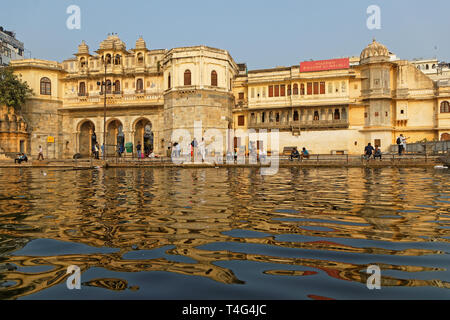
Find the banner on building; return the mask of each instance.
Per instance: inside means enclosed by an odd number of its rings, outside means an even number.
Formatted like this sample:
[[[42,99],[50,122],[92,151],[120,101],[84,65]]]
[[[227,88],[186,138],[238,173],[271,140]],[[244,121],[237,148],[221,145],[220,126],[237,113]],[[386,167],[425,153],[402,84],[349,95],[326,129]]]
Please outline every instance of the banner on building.
[[[331,70],[348,69],[350,66],[349,62],[349,58],[343,58],[341,59],[320,60],[316,61],[305,61],[300,63],[300,72],[307,72],[324,71]]]

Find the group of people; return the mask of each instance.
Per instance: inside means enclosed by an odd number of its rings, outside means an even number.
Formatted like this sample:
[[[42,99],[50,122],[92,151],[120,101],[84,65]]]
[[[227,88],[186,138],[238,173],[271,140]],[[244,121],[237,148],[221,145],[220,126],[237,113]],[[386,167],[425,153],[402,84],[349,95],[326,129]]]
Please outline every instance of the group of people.
[[[185,149],[183,154],[190,154],[191,158],[201,159],[202,162],[204,162],[206,158],[206,144],[204,139],[203,137],[199,143],[196,138],[194,138],[189,145],[190,149],[186,150]],[[181,156],[182,151],[180,143],[176,142],[174,142],[172,146],[168,148],[171,149],[171,156],[174,158],[180,158]]]
[[[368,144],[365,148],[364,153],[364,157],[367,161],[368,160],[372,157],[375,159],[379,158],[381,161],[382,157],[382,153],[378,145],[375,145],[375,149],[371,144],[372,143],[368,143]]]
[[[153,150],[146,148],[145,149],[143,154],[142,151],[142,146],[140,141],[139,140],[136,146],[137,157],[138,159],[142,159],[146,157],[148,153],[148,157],[151,158],[158,158],[159,156],[154,154]]]
[[[25,153],[19,153],[15,159],[15,163],[21,164],[23,162],[28,162],[28,159]]]
[[[93,147],[93,154],[96,160],[100,159],[100,149],[103,157],[104,151],[104,145],[103,143],[101,147],[100,147],[98,142],[96,142]]]
[[[368,160],[372,157],[375,159],[379,158],[381,161],[382,157],[382,153],[378,146],[379,145],[375,145],[375,149],[371,144],[372,143],[367,143],[369,144],[365,147],[364,154],[364,158]],[[398,146],[398,153],[399,155],[403,155],[406,151],[406,142],[408,138],[403,136],[403,134],[400,134],[398,138],[396,139],[396,143]]]
[[[28,158],[26,154],[24,153],[18,153],[16,156],[15,160],[14,158],[15,163],[21,164],[23,162],[28,162]],[[39,145],[38,152],[38,159],[36,160],[44,160],[43,151],[43,149],[41,145]]]
[[[308,159],[310,158],[310,154],[309,153],[304,146],[302,149],[302,150],[301,154],[295,146],[291,152],[290,159],[290,161],[293,161],[293,159],[300,159],[298,160]]]

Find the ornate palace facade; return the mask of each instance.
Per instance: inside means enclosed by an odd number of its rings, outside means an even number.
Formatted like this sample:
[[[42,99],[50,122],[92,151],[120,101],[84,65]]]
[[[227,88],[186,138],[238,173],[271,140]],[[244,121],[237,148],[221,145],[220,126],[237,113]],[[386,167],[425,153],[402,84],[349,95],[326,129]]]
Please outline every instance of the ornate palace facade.
[[[446,79],[434,80],[408,61],[398,59],[384,46],[374,41],[363,50],[359,58],[354,57],[337,61],[308,62],[303,65],[248,71],[245,64],[237,64],[226,50],[200,46],[156,50],[148,49],[142,37],[137,41],[134,49],[128,49],[116,35],[111,35],[100,44],[100,48],[93,55],[83,41],[74,57],[60,63],[35,59],[15,61],[10,64],[33,89],[35,94],[23,107],[22,114],[27,123],[28,137],[20,144],[29,153],[35,155],[40,144],[49,157],[70,158],[76,153],[90,155],[94,132],[98,143],[103,144],[104,99],[106,94],[106,137],[107,153],[114,154],[117,135],[123,135],[125,143],[132,142],[135,147],[138,140],[156,153],[165,154],[171,143],[174,130],[185,129],[194,137],[195,122],[202,121],[202,130],[215,129],[224,137],[224,150],[240,146],[248,146],[248,136],[244,133],[250,130],[277,129],[279,133],[278,151],[282,152],[285,147],[306,147],[314,153],[339,153],[360,154],[369,141],[387,150],[401,132],[410,138],[410,142],[426,139],[438,140],[450,131],[450,82]],[[259,141],[258,147],[272,152],[270,143]]]

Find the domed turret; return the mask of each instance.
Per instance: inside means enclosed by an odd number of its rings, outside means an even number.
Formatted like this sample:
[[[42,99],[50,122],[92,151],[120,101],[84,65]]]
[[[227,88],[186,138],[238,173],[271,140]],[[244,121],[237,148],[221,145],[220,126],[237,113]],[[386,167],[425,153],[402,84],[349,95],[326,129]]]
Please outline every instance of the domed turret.
[[[136,44],[135,49],[138,50],[145,50],[147,49],[146,44],[146,43],[141,36],[136,42]]]
[[[126,50],[126,46],[124,42],[116,35],[109,35],[106,40],[102,41],[100,44],[100,49],[103,50]]]
[[[81,54],[79,55],[85,54],[89,55],[89,48],[87,44],[86,44],[84,40],[83,40],[81,44],[78,47],[78,54]]]
[[[383,45],[379,43],[374,39],[373,38],[373,42],[366,47],[361,53],[360,58],[361,62],[366,61],[364,60],[376,57],[388,58],[389,60],[389,54],[390,56],[389,50]]]

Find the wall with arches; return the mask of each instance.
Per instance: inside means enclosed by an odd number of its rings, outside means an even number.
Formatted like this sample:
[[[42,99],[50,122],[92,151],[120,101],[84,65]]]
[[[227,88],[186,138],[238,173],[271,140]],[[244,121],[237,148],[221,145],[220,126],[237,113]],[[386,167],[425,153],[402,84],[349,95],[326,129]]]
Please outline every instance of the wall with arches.
[[[160,138],[161,136],[162,120],[160,114],[154,112],[141,115],[120,115],[110,116],[106,118],[106,137],[107,151],[108,155],[114,155],[115,149],[112,145],[116,145],[117,139],[118,126],[121,126],[124,134],[124,143],[133,142],[133,149],[134,153],[136,144],[135,140],[136,126],[142,120],[151,123],[154,140],[154,152],[159,153],[163,152],[164,145]],[[70,157],[77,152],[83,155],[89,155],[92,149],[92,145],[86,131],[86,123],[93,124],[88,129],[95,129],[97,140],[100,146],[103,144],[104,138],[103,132],[104,132],[103,116],[85,116],[80,115],[76,116],[71,116],[67,117],[67,123],[68,139],[70,146],[70,150],[65,157]],[[93,134],[89,132],[89,137]]]

